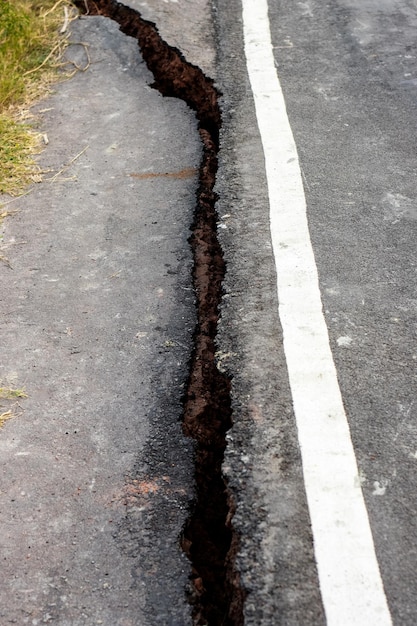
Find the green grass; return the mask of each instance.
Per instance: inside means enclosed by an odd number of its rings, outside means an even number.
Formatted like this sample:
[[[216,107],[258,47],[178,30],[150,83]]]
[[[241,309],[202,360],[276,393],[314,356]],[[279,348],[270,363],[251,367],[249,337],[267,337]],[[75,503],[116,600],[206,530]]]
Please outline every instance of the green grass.
[[[9,387],[0,387],[0,399],[11,400],[13,400],[19,398],[27,398],[27,394],[25,393],[24,389],[16,389]]]
[[[0,400],[5,400],[9,406],[7,410],[3,411],[0,403],[0,429],[4,424],[5,422],[15,417],[20,413],[16,411],[16,407],[19,407],[18,400],[23,398],[27,398],[27,395],[24,389],[20,389],[9,387],[0,387]]]
[[[71,6],[69,0],[0,0],[0,193],[18,195],[33,178],[37,170],[32,156],[39,145],[38,135],[26,124],[21,122],[26,118],[25,110],[38,99],[48,93],[51,85],[59,76],[59,60],[66,43],[67,33],[59,34],[65,19],[64,9]]]
[[[32,181],[38,169],[33,159],[33,155],[37,150],[39,143],[37,135],[32,131],[30,127],[14,121],[13,117],[5,115],[0,115],[0,193],[7,193],[11,195],[17,195],[23,190],[26,185]]]

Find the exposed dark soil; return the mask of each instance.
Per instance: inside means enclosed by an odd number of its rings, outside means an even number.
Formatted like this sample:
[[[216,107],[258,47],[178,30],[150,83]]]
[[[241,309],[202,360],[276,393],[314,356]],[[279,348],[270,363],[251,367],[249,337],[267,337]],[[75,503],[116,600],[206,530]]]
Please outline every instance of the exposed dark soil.
[[[117,21],[122,32],[137,39],[143,57],[154,76],[154,85],[163,95],[181,98],[196,112],[203,148],[203,157],[199,175],[199,186],[191,239],[194,258],[193,280],[197,297],[198,323],[194,337],[194,347],[187,389],[184,400],[183,427],[185,434],[196,441],[195,471],[196,495],[194,506],[183,532],[182,547],[189,557],[192,567],[190,601],[193,606],[193,621],[196,626],[241,626],[243,622],[243,604],[245,595],[234,567],[235,554],[238,547],[238,538],[232,529],[233,502],[222,473],[222,465],[226,443],[225,435],[232,424],[230,392],[230,379],[217,368],[215,354],[216,348],[215,341],[225,267],[221,248],[217,238],[214,184],[217,170],[217,156],[221,118],[217,93],[212,80],[206,77],[200,69],[187,62],[179,51],[162,40],[154,24],[143,19],[138,12],[113,0],[75,0],[80,9],[92,15],[102,15]]]

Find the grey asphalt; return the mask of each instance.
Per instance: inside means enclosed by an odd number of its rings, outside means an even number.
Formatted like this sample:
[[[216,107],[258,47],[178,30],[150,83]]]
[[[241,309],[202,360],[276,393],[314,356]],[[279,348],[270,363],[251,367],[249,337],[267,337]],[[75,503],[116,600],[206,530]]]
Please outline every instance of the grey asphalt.
[[[10,206],[19,211],[2,225],[2,253],[11,264],[0,263],[0,386],[24,387],[29,397],[13,408],[18,415],[4,425],[0,433],[0,551],[1,557],[0,624],[124,625],[190,623],[190,610],[185,594],[190,567],[177,541],[193,494],[192,446],[182,434],[180,420],[195,321],[194,296],[191,284],[191,252],[187,241],[194,207],[201,148],[194,114],[180,100],[165,98],[151,88],[152,78],[139,54],[137,43],[121,34],[114,22],[97,16],[72,23],[72,42],[66,55],[79,66],[87,64],[86,43],[91,65],[56,87],[56,94],[39,104],[40,127],[50,141],[39,160],[46,180]]]
[[[177,542],[193,495],[192,445],[180,432],[181,401],[191,352],[195,316],[189,243],[201,150],[194,114],[180,101],[158,95],[134,41],[120,34],[116,25],[100,17],[74,22],[69,57],[80,66],[88,61],[83,43],[87,43],[92,65],[56,87],[56,94],[37,106],[49,143],[39,160],[48,180],[11,205],[20,211],[2,224],[0,251],[11,264],[0,263],[0,386],[25,387],[28,397],[13,408],[17,415],[0,429],[0,559],[0,623],[127,626],[191,624],[191,611],[185,596],[190,567]],[[310,228],[331,343],[357,458],[381,572],[395,626],[417,624],[416,579],[415,465],[417,456],[415,315],[416,167],[416,8],[411,2],[338,0],[329,3],[269,1],[269,8],[276,61],[303,170]],[[240,0],[149,2],[128,2],[157,24],[163,36],[218,82],[223,118],[217,182],[219,234],[227,266],[217,343],[220,368],[231,375],[234,425],[228,434],[224,468],[237,508],[232,522],[240,537],[236,564],[247,595],[244,608],[245,625],[317,626],[325,623],[317,573],[296,428],[279,323],[263,155],[245,63]]]
[[[417,624],[416,581],[416,358],[416,85],[416,41],[417,13],[415,3],[388,0],[384,2],[345,0],[324,3],[313,0],[294,3],[268,0],[275,59],[301,161],[312,242],[318,268],[325,314],[344,402],[350,426],[381,573],[394,625]],[[275,282],[268,227],[268,204],[262,152],[242,47],[241,2],[219,0],[217,4],[220,35],[219,71],[225,121],[219,182],[221,212],[227,215],[221,236],[228,267],[225,307],[222,316],[222,338],[233,378],[235,410],[239,417],[230,436],[227,468],[238,499],[235,523],[243,532],[240,566],[249,592],[245,615],[247,624],[320,624],[324,622],[311,548],[310,528],[305,506],[301,467],[278,319],[274,319],[277,299],[267,286]],[[350,624],[349,615],[340,615],[340,624]]]
[[[229,434],[224,467],[234,493],[237,507],[234,523],[241,537],[237,562],[242,575],[242,583],[248,593],[245,605],[245,623],[254,626],[280,624],[295,626],[325,624],[319,589],[297,435],[278,315],[275,268],[270,237],[269,208],[262,149],[245,62],[242,37],[241,5],[238,0],[217,1],[217,15],[219,50],[219,87],[223,94],[223,126],[217,187],[220,222],[219,233],[227,265],[219,342],[225,355],[222,365],[232,376],[234,424]]]
[[[350,426],[382,576],[394,624],[411,626],[417,622],[416,584],[417,580],[416,521],[417,500],[415,486],[417,441],[416,370],[417,311],[416,288],[417,195],[416,180],[417,115],[416,96],[417,48],[415,36],[417,25],[417,6],[408,2],[367,2],[340,0],[332,5],[312,1],[289,12],[283,2],[271,2],[275,46],[291,40],[292,48],[276,48],[276,55],[304,172],[311,233],[319,271],[323,301],[341,388]]]

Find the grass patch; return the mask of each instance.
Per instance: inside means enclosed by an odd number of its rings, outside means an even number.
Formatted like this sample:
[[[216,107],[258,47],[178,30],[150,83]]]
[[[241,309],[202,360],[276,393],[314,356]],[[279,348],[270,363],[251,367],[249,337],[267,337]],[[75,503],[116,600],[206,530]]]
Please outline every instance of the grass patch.
[[[61,33],[63,25],[68,22],[68,16],[74,15],[71,3],[67,0],[0,0],[0,192],[17,196],[38,172],[33,156],[40,145],[39,138],[29,125],[21,122],[25,119],[25,110],[39,98],[49,93],[51,84],[59,78],[60,58],[67,42],[67,32]]]
[[[0,387],[0,399],[5,400],[14,400],[20,398],[27,398],[27,395],[24,389],[16,389],[9,387]]]
[[[38,169],[35,164],[33,157],[39,148],[39,140],[37,136],[28,125],[24,125],[15,121],[12,116],[0,115],[0,193],[6,193],[10,195],[18,195],[28,183],[33,182],[35,176],[37,175]]]
[[[22,411],[20,410],[19,399],[27,398],[28,397],[24,389],[21,389],[9,387],[0,387],[0,401],[6,401],[6,406],[0,407],[0,429],[4,424],[5,422],[19,415]]]

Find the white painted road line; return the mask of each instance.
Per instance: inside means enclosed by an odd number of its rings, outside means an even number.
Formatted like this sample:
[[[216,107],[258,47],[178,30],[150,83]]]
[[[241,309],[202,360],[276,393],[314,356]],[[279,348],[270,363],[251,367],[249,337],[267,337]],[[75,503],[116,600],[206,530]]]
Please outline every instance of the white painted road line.
[[[358,476],[358,469],[329,342],[328,331],[323,314],[317,271],[308,228],[305,199],[297,153],[274,63],[267,0],[242,0],[245,48],[249,76],[255,102],[257,119],[264,151],[270,206],[271,233],[276,265],[280,320],[283,328],[284,346],[302,457],[304,477],[313,533],[315,553],[324,608],[329,626],[387,626],[392,624],[377,561],[368,517]]]

